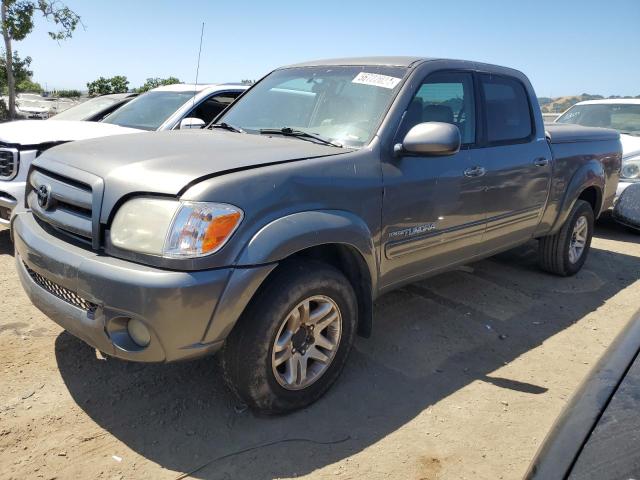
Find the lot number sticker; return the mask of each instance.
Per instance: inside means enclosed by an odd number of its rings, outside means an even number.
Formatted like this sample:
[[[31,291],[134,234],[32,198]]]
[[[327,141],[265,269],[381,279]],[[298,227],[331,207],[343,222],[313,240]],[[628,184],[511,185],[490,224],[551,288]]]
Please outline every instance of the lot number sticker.
[[[380,87],[390,89],[394,89],[401,80],[402,79],[394,77],[374,73],[360,72],[352,81],[352,83],[355,83]]]

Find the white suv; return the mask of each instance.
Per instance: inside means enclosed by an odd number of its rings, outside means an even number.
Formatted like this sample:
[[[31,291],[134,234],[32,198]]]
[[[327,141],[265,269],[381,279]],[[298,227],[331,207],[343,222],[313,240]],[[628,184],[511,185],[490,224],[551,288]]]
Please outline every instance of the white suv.
[[[186,128],[201,128],[209,123],[243,92],[249,87],[244,85],[232,84],[218,84],[200,85],[176,84],[156,88],[130,101],[99,122],[56,120],[54,116],[48,121],[28,120],[11,122],[0,125],[0,227],[9,225],[13,210],[23,203],[27,174],[32,161],[43,151],[60,144],[77,140],[145,131],[168,130]]]

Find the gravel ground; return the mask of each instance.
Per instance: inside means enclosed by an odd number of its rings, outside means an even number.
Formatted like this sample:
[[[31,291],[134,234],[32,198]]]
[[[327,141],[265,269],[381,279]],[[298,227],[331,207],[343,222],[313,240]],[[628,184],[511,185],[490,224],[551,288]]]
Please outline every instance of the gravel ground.
[[[323,399],[304,411],[284,417],[260,418],[236,403],[222,383],[212,359],[168,365],[142,365],[107,359],[66,333],[31,306],[18,283],[7,231],[0,232],[0,406],[0,478],[209,479],[331,478],[474,479],[520,478],[564,404],[609,344],[640,307],[640,238],[607,221],[600,224],[585,268],[574,278],[557,278],[540,272],[535,265],[535,243],[493,258],[406,287],[382,297],[376,303],[373,338],[358,339],[343,376]]]

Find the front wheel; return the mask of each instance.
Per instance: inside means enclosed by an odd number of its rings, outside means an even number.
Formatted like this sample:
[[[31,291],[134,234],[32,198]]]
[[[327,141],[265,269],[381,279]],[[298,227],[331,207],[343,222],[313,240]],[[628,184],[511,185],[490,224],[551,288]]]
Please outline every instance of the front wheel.
[[[222,352],[222,363],[225,379],[232,390],[252,408],[267,414],[283,413],[305,407],[315,401],[330,387],[340,374],[354,340],[357,317],[357,303],[352,286],[342,273],[333,267],[317,261],[293,261],[278,268],[253,300],[227,339]]]
[[[575,274],[582,268],[589,251],[594,228],[594,213],[589,203],[582,200],[577,200],[562,228],[554,235],[542,237],[539,244],[539,265],[544,270],[562,276],[570,276]]]

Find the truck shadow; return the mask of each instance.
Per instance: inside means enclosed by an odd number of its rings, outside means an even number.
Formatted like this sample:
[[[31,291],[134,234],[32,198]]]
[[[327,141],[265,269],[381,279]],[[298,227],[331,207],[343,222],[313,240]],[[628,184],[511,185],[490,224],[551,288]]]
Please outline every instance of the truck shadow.
[[[10,237],[10,233],[8,229],[2,229],[0,232],[0,255],[9,255],[13,256],[14,252],[14,247],[11,241]]]
[[[545,384],[531,384],[497,376],[491,373],[583,318],[640,277],[640,258],[594,248],[584,270],[574,278],[557,278],[538,271],[534,244],[415,284],[383,296],[376,303],[374,333],[371,339],[358,339],[343,375],[326,396],[310,408],[287,416],[264,418],[245,410],[227,391],[212,359],[165,365],[144,365],[96,358],[94,351],[65,332],[56,339],[56,358],[62,376],[75,401],[96,423],[141,455],[169,470],[192,473],[195,478],[251,478],[262,479],[303,475],[353,455],[389,435],[431,406],[474,381],[488,382],[496,386],[536,395],[546,392]]]

